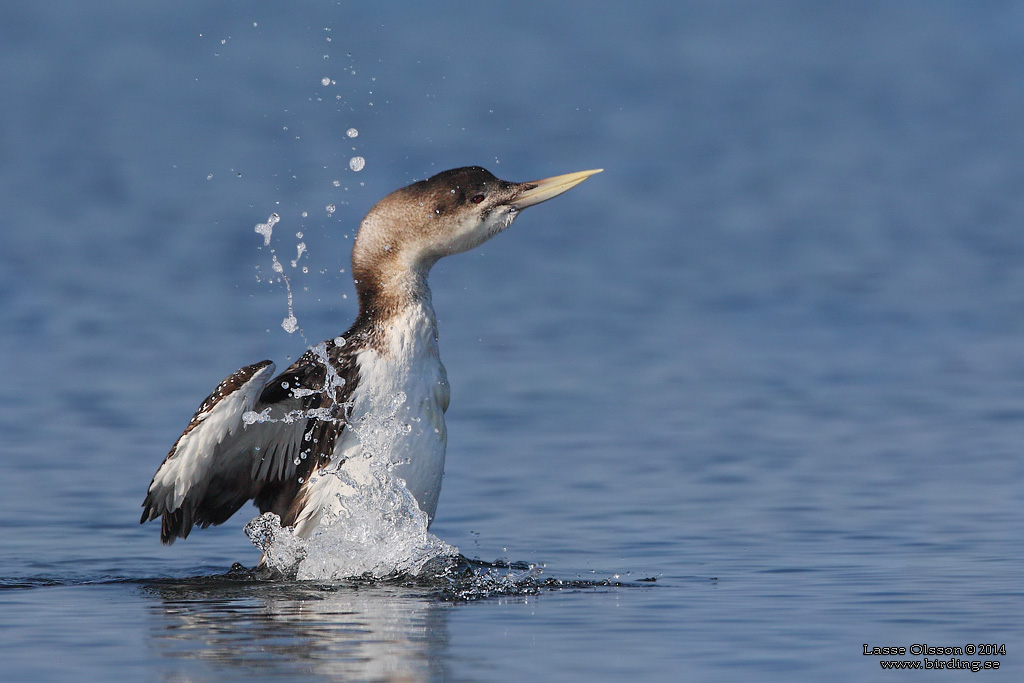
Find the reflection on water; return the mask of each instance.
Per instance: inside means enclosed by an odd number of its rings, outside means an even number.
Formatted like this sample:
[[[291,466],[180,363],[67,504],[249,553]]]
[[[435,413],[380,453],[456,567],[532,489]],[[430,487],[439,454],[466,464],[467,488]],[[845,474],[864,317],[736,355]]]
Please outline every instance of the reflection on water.
[[[238,670],[239,674],[323,676],[335,680],[431,680],[443,677],[441,654],[447,645],[446,615],[452,604],[436,600],[429,589],[388,585],[318,585],[201,579],[193,581],[150,585],[145,590],[161,599],[150,607],[153,617],[150,635],[155,652],[164,657],[198,659],[206,663]]]
[[[447,616],[454,606],[475,600],[498,597],[516,600],[545,591],[607,590],[648,585],[655,579],[640,579],[636,585],[612,579],[593,581],[541,578],[541,567],[519,563],[495,564],[461,558],[454,562],[437,564],[415,578],[404,577],[386,581],[367,579],[326,583],[269,579],[270,571],[249,571],[238,566],[226,575],[146,583],[142,590],[160,599],[151,606],[150,640],[157,655],[185,660],[183,668],[198,663],[237,670],[238,675],[322,676],[334,680],[435,680],[444,677],[442,656],[448,644]]]

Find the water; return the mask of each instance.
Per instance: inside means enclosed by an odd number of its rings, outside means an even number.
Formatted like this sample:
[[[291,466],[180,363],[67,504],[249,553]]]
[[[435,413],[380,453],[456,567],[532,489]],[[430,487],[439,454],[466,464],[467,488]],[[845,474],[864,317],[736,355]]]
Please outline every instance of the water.
[[[985,680],[1020,680],[1022,669],[1024,337],[1024,119],[1024,12],[1014,3],[673,3],[655,7],[591,3],[352,7],[332,3],[224,5],[53,2],[0,7],[0,183],[4,221],[0,279],[0,352],[6,360],[0,396],[0,644],[6,680],[298,679],[895,680],[862,645],[1006,643],[1000,664]],[[152,473],[202,398],[230,371],[267,357],[280,364],[346,329],[356,310],[347,261],[356,224],[368,207],[392,188],[467,163],[519,181],[589,168],[607,169],[568,194],[531,211],[482,249],[440,262],[431,279],[452,392],[447,475],[432,533],[470,558],[513,563],[460,598],[442,584],[263,581],[227,574],[235,561],[251,567],[260,555],[241,530],[254,511],[166,548],[136,519]],[[269,246],[252,229],[277,213]]]

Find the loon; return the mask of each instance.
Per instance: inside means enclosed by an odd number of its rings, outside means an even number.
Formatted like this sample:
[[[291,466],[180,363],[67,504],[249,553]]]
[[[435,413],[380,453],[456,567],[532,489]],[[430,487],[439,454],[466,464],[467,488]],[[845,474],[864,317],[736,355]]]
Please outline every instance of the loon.
[[[309,537],[339,498],[339,489],[358,477],[315,476],[335,468],[355,467],[362,444],[351,426],[372,415],[393,415],[404,427],[389,446],[394,477],[401,478],[430,523],[434,519],[440,493],[447,440],[444,416],[449,404],[449,384],[438,350],[437,325],[427,280],[430,269],[440,258],[473,249],[509,227],[521,211],[569,190],[602,169],[578,172],[522,183],[503,181],[479,166],[447,170],[391,193],[374,206],[362,221],[352,249],[352,274],[358,296],[358,313],[354,324],[342,335],[312,347],[276,378],[274,362],[267,360],[243,367],[223,380],[202,403],[154,475],[144,501],[141,523],[161,518],[161,540],[165,545],[188,536],[192,528],[221,524],[251,499],[261,513],[274,513],[300,537]]]

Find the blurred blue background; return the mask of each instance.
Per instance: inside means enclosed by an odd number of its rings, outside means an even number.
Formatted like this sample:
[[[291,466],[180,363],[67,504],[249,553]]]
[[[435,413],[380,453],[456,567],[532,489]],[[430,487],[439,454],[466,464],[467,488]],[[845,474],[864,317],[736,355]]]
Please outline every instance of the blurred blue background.
[[[436,679],[591,678],[766,680],[879,678],[878,658],[861,655],[861,645],[1021,643],[1024,272],[1024,6],[1013,2],[715,3],[457,3],[79,2],[57,1],[0,6],[0,322],[0,628],[11,635],[1,650],[14,678],[319,677]],[[452,391],[447,472],[434,532],[469,556],[541,562],[555,578],[659,577],[654,587],[572,592],[454,607],[391,594],[332,607],[320,638],[291,613],[313,598],[253,592],[232,598],[139,588],[138,580],[211,574],[256,559],[238,518],[167,549],[135,519],[150,476],[202,398],[236,367],[270,357],[281,366],[313,343],[346,330],[356,310],[347,261],[354,231],[365,211],[392,188],[469,163],[516,181],[599,167],[606,172],[521,218],[512,229],[478,250],[440,263],[431,278]],[[285,265],[301,333],[285,333],[287,287],[271,271],[272,253]],[[269,248],[252,229],[275,211],[281,217]],[[1015,645],[994,675],[1020,677],[1022,659]],[[408,647],[394,662],[372,646],[381,639]],[[340,613],[366,616],[355,637]]]

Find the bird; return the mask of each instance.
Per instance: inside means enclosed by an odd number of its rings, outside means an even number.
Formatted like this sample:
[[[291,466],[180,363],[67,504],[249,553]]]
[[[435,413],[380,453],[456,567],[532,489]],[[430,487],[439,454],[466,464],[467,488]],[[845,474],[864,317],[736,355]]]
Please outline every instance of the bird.
[[[223,524],[250,499],[262,514],[273,513],[299,537],[307,538],[335,512],[344,478],[318,475],[356,465],[362,444],[354,426],[372,415],[392,415],[404,425],[389,445],[393,476],[401,479],[430,524],[436,513],[448,440],[444,418],[450,395],[446,371],[439,354],[437,325],[427,275],[439,259],[475,248],[509,227],[523,210],[562,194],[603,169],[576,172],[528,182],[505,182],[478,165],[444,171],[392,192],[372,207],[360,224],[352,249],[351,270],[358,299],[358,314],[347,332],[308,348],[290,367],[274,377],[275,364],[268,359],[243,367],[222,380],[199,407],[155,473],[145,495],[141,524],[161,518],[160,537],[165,545],[188,536],[192,528]]]

